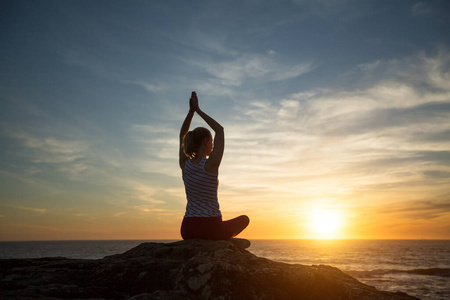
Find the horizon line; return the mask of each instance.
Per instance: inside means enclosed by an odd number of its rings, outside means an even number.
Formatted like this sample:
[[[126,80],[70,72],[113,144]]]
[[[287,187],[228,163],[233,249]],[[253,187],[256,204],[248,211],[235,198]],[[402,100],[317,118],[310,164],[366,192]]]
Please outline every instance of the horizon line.
[[[352,240],[367,241],[450,241],[450,238],[429,238],[431,239],[423,238],[337,238],[333,239],[309,238],[260,238],[252,239],[246,238],[247,240],[254,241],[295,241],[293,240],[302,241],[348,241]],[[169,239],[71,239],[49,240],[0,240],[0,243],[15,242],[102,242],[125,241],[146,241],[150,242],[155,241],[170,241],[172,242],[183,241],[183,239],[173,239],[167,238]]]

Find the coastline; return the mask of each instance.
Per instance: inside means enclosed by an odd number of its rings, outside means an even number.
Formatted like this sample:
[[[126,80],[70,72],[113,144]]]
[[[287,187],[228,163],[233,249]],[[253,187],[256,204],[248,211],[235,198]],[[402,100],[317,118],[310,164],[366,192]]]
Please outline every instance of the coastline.
[[[383,291],[362,283],[336,268],[324,265],[310,266],[277,262],[257,256],[246,250],[240,249],[230,241],[212,241],[193,240],[168,243],[144,243],[123,253],[95,260],[58,258],[22,259],[1,260],[3,293],[6,299],[34,294],[43,297],[53,297],[58,299],[75,298],[102,298],[111,299],[115,298],[128,299],[143,294],[150,300],[162,294],[190,299],[198,298],[203,299],[230,298],[253,299],[275,298],[292,299],[417,299],[400,292],[395,293]],[[41,274],[38,276],[29,276],[32,274]]]

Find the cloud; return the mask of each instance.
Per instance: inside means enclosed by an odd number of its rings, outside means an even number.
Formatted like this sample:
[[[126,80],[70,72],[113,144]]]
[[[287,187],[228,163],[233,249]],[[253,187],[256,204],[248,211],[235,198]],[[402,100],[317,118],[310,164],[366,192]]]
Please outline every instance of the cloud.
[[[327,134],[332,134],[355,135],[362,134],[366,132],[371,132],[382,131],[387,129],[404,128],[414,129],[416,131],[425,126],[434,127],[438,130],[447,128],[447,121],[450,114],[450,103],[442,102],[436,102],[434,103],[427,103],[415,106],[404,108],[373,109],[367,112],[361,112],[358,116],[354,117],[347,116],[349,120],[344,123],[338,124],[327,130]]]
[[[450,61],[450,55],[440,53],[437,57],[425,57],[421,54],[419,59],[411,58],[405,59],[402,65],[400,60],[394,60],[390,63],[396,67],[391,67],[389,62],[384,62],[383,72],[388,80],[375,81],[374,85],[365,89],[344,91],[334,90],[319,90],[308,93],[305,99],[305,93],[295,94],[288,98],[280,101],[279,113],[284,114],[286,103],[290,106],[288,110],[291,117],[297,116],[297,123],[303,121],[301,125],[313,127],[312,132],[319,135],[335,134],[346,135],[359,135],[368,132],[373,133],[387,133],[386,129],[396,130],[400,128],[417,131],[426,128],[430,133],[447,130],[449,126],[448,118],[450,111],[450,94],[447,85],[440,84],[448,77],[448,70],[443,67]],[[416,61],[416,68],[424,71],[412,78],[404,68],[408,69],[411,61]],[[379,72],[378,67],[363,71],[363,76],[367,73]],[[423,82],[430,84],[424,88]]]
[[[165,212],[165,210],[156,208],[139,207],[136,207],[134,208],[142,212],[149,213],[158,213]]]
[[[238,56],[227,59],[223,59],[219,62],[211,60],[195,61],[197,60],[186,60],[185,62],[204,70],[209,74],[213,76],[218,84],[226,86],[241,86],[244,82],[256,79],[260,82],[280,81],[294,78],[312,71],[315,67],[312,62],[297,63],[293,65],[289,64],[283,64],[275,60],[272,54],[267,55],[253,54],[243,54]]]
[[[126,184],[126,185],[129,189],[131,193],[129,198],[136,200],[139,200],[140,202],[157,204],[164,203],[164,201],[154,199],[154,195],[156,190],[156,188],[142,182],[134,180],[129,180]]]
[[[384,214],[391,214],[400,215],[404,218],[416,220],[423,219],[433,219],[438,218],[442,216],[447,215],[450,209],[450,204],[447,198],[446,200],[423,200],[412,202],[401,202],[389,204],[384,207],[379,209],[379,213]]]
[[[450,171],[432,170],[428,170],[423,172],[423,175],[428,178],[439,179],[445,179],[450,178]]]
[[[19,169],[25,172],[20,171],[16,175],[23,178],[22,180],[27,180],[25,177],[45,175],[55,171],[65,175],[67,179],[80,181],[82,179],[81,175],[87,171],[92,171],[95,167],[89,164],[88,160],[92,157],[92,151],[90,143],[86,140],[76,139],[71,139],[70,130],[66,132],[67,139],[62,139],[51,135],[46,128],[21,128],[8,124],[5,131],[6,135],[10,138],[19,142],[16,147],[15,152],[21,156],[22,160]],[[60,129],[59,134],[63,134],[64,129]]]
[[[224,157],[224,165],[228,165],[226,171],[222,169],[221,178],[236,191],[247,189],[264,188],[266,195],[279,195],[287,199],[311,199],[324,198],[345,200],[350,196],[354,197],[366,190],[372,192],[373,197],[380,197],[389,184],[391,190],[403,190],[414,185],[414,191],[404,193],[405,197],[413,197],[419,187],[426,193],[441,193],[444,188],[433,183],[430,174],[445,174],[450,171],[450,141],[444,136],[450,129],[450,94],[447,86],[441,85],[448,75],[449,54],[441,52],[434,56],[425,56],[421,53],[413,57],[373,63],[370,68],[359,68],[360,78],[366,78],[362,89],[321,89],[299,92],[275,101],[254,101],[250,103],[240,103],[236,110],[243,114],[235,117],[234,125],[225,126],[227,137],[227,151],[233,158]],[[412,76],[407,70],[412,68],[423,72]],[[384,201],[395,201],[395,198],[384,198]],[[427,173],[436,170],[442,173]],[[379,79],[373,80],[375,74]]]
[[[418,2],[414,4],[412,8],[413,15],[416,15],[431,14],[435,11],[425,2]]]
[[[118,146],[106,138],[103,131],[91,123],[80,121],[75,128],[50,116],[40,114],[38,122],[43,126],[35,126],[34,120],[27,124],[19,124],[13,119],[2,123],[2,133],[13,146],[15,156],[20,158],[20,163],[11,163],[4,165],[5,169],[0,171],[1,175],[14,183],[11,189],[16,189],[15,184],[22,185],[25,192],[31,194],[36,193],[46,198],[46,202],[64,201],[64,205],[72,205],[72,201],[92,201],[90,205],[96,207],[100,205],[115,207],[125,204],[131,206],[152,204],[165,211],[172,208],[179,196],[176,191],[170,191],[174,181],[170,174],[179,179],[179,170],[176,163],[177,145],[177,131],[169,127],[161,126],[131,125],[131,139],[125,138],[128,143],[125,147]],[[115,212],[123,210],[119,206]],[[168,159],[174,163],[167,163]],[[37,110],[32,110],[29,114]]]
[[[175,130],[174,128],[162,125],[159,126],[135,124],[130,127],[130,132],[135,142],[144,145],[149,158],[148,159],[157,163],[161,161],[161,159],[165,160],[169,159],[170,160],[177,161],[178,139],[178,135],[179,131]]]
[[[422,52],[406,57],[388,60],[384,59],[372,62],[361,64],[347,73],[343,75],[344,77],[354,75],[351,79],[360,82],[366,82],[370,83],[379,82],[386,84],[391,81],[399,83],[405,83],[416,88],[416,91],[426,91],[430,93],[428,96],[432,96],[439,97],[439,94],[435,95],[432,92],[436,90],[443,91],[450,91],[450,87],[447,83],[450,79],[450,73],[448,69],[448,63],[450,60],[450,52],[448,48],[444,47],[438,47],[433,55]]]
[[[439,3],[440,2],[435,2],[427,1],[429,2],[422,1],[414,4],[411,9],[412,16],[417,18],[420,17],[425,17],[430,16],[435,18],[439,18],[445,22],[447,22],[450,15],[447,8],[448,8],[447,3],[443,2]]]
[[[17,209],[31,211],[39,213],[45,213],[49,210],[45,209],[39,208],[23,207],[21,206],[16,208],[19,208]]]
[[[37,151],[36,155],[33,160],[35,162],[54,163],[71,162],[77,159],[84,157],[84,152],[88,150],[89,145],[86,141],[80,140],[76,141],[70,140],[63,140],[52,137],[37,137],[25,132],[9,132],[9,136],[15,139],[20,140],[25,147]]]
[[[133,84],[140,86],[146,90],[147,91],[152,93],[157,92],[163,91],[165,88],[165,86],[161,84],[147,83],[148,82],[138,81],[131,81],[127,80],[123,82]]]

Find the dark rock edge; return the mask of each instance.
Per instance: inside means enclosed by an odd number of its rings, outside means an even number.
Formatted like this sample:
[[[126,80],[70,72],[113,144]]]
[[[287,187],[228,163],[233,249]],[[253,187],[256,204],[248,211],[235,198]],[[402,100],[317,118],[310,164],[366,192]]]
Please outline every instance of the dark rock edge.
[[[276,262],[256,256],[231,241],[188,240],[169,243],[144,243],[122,254],[108,256],[102,259],[71,259],[60,257],[32,259],[8,259],[0,260],[0,295],[2,299],[44,298],[49,299],[247,299],[376,299],[418,299],[401,292],[393,293],[379,290],[363,283],[331,266],[319,265],[309,266]]]

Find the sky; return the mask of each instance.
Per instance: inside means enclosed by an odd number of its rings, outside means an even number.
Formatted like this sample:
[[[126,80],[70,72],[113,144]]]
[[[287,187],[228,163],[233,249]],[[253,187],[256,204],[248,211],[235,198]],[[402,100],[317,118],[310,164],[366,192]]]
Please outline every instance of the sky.
[[[250,239],[320,238],[325,233],[329,238],[364,239],[450,239],[450,1],[356,1],[351,0],[235,1],[19,1],[0,0],[0,236],[0,240],[181,239],[179,229],[185,211],[186,199],[178,161],[178,134],[187,111],[191,91],[197,91],[201,108],[225,128],[226,146],[219,174],[219,201],[224,220],[246,213],[251,223],[241,236]],[[195,115],[191,128],[207,125]],[[318,223],[326,224],[326,220],[335,220],[321,232]]]

